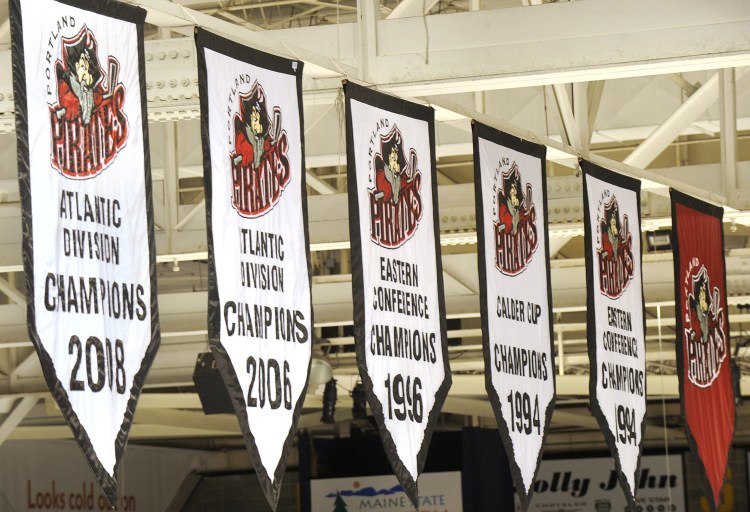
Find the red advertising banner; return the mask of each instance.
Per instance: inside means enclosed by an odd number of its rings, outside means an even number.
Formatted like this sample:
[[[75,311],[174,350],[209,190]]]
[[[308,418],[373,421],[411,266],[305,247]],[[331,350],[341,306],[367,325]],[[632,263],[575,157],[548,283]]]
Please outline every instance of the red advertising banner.
[[[702,478],[711,507],[717,511],[728,460],[728,453],[735,431],[735,408],[731,373],[723,231],[722,226],[723,209],[706,203],[673,190],[671,194],[676,308],[676,356],[682,413],[688,441]]]

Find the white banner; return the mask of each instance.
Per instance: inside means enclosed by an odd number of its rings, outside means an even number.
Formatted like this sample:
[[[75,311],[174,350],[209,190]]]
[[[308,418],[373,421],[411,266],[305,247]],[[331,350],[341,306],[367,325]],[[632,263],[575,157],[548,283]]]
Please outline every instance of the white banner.
[[[146,134],[143,29],[145,11],[126,4],[85,0],[64,3],[51,0],[12,0],[14,86],[18,116],[19,174],[23,212],[24,254],[29,314],[29,330],[50,388],[109,500],[116,499],[115,474],[126,443],[136,403],[159,341],[150,170]]]
[[[307,235],[305,173],[301,119],[301,89],[302,63],[268,55],[242,46],[200,29],[195,38],[199,49],[199,68],[210,262],[209,297],[209,336],[213,353],[233,401],[249,449],[266,496],[274,509],[278,500],[280,486],[306,390],[312,347],[312,315]]]
[[[541,457],[543,444],[554,406],[555,376],[547,235],[545,148],[502,133],[474,122],[475,174],[482,313],[483,338],[487,389],[509,459],[516,489],[523,503],[527,505],[533,491],[532,487]]]
[[[353,512],[363,510],[386,512],[414,512],[414,506],[394,476],[366,476],[357,477],[311,480],[311,512]],[[420,493],[418,506],[419,512],[462,512],[461,472],[443,472],[441,473],[424,473],[419,480]]]
[[[579,458],[574,459],[546,460],[542,462],[534,487],[535,494],[528,510],[535,511],[574,512],[625,512],[629,511],[627,498],[620,491],[618,483],[618,475],[611,458]],[[638,512],[684,512],[686,508],[682,455],[654,455],[641,457],[641,471],[637,484],[637,498],[635,502]],[[521,503],[516,500],[516,512],[522,512]]]
[[[434,146],[434,112],[430,109],[347,83],[345,87],[347,106],[347,140],[350,223],[356,351],[359,368],[371,408],[379,426],[386,452],[399,480],[412,500],[417,498],[416,480],[424,464],[431,434],[451,382],[447,354],[437,209]]]
[[[631,503],[636,493],[636,480],[645,426],[646,401],[644,300],[642,283],[640,209],[640,182],[601,168],[583,161],[587,282],[588,347],[590,362],[590,383],[592,411],[600,424],[621,475],[622,488]]]

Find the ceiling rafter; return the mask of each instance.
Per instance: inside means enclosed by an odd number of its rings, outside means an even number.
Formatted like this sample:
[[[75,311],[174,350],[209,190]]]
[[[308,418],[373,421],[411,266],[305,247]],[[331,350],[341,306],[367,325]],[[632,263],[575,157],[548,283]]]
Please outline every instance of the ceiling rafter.
[[[719,77],[722,72],[718,71],[693,94],[661,125],[630,154],[622,162],[635,167],[645,168],[684,130],[694,122],[696,118],[719,99]],[[738,70],[736,77],[737,90],[741,90],[750,84],[750,66]]]

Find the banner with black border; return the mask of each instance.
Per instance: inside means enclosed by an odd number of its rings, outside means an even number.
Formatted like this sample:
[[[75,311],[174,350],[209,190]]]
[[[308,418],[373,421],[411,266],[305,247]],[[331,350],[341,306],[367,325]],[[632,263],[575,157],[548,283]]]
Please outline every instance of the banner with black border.
[[[146,100],[143,22],[147,12],[134,6],[110,0],[11,0],[10,4],[19,179],[22,211],[23,255],[27,294],[27,318],[29,334],[40,359],[45,380],[110,504],[117,505],[117,476],[140,392],[159,345],[160,338],[157,303],[155,253]]]
[[[590,371],[590,399],[592,412],[598,422],[615,461],[620,483],[631,509],[635,511],[635,499],[645,427],[646,398],[645,309],[642,279],[642,248],[640,218],[640,181],[602,168],[586,161],[581,161],[583,176],[585,253],[587,292],[587,336]]]
[[[674,259],[676,317],[676,359],[681,411],[689,447],[696,464],[711,510],[718,511],[727,469],[730,449],[735,431],[736,416],[732,378],[729,315],[726,291],[726,271],[724,254],[723,209],[671,189],[672,223],[672,247]]]
[[[523,510],[528,509],[555,403],[555,373],[551,283],[550,277],[546,175],[546,147],[520,139],[473,121],[474,170],[480,287],[480,301],[486,388],[509,460],[515,487]]]
[[[417,478],[423,469],[432,433],[451,384],[451,377],[448,356],[438,211],[433,109],[386,95],[350,82],[345,82],[349,213],[351,245],[355,347],[358,365],[370,406],[379,428],[386,454],[399,481],[416,508],[418,503]]]
[[[269,504],[275,511],[306,392],[312,353],[313,328],[303,124],[302,89],[302,62],[271,55],[239,44],[201,29],[196,29],[209,258],[209,343],[239,420],[243,436]]]

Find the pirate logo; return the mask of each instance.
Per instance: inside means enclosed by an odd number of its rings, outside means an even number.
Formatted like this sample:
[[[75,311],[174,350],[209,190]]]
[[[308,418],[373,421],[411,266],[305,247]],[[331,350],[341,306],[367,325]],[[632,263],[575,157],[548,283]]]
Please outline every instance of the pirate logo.
[[[709,277],[706,267],[701,264],[688,271],[685,282],[686,286],[687,308],[689,312],[685,319],[688,324],[684,331],[688,362],[688,377],[693,384],[700,387],[708,387],[718,376],[727,354],[727,345],[724,330],[724,313],[721,304],[721,294],[719,288],[715,286],[711,292]],[[691,273],[697,267],[697,272]]]
[[[497,209],[497,219],[494,225],[495,231],[496,267],[501,273],[511,276],[519,274],[526,268],[538,246],[538,239],[536,227],[536,211],[532,199],[532,190],[530,182],[526,184],[526,190],[524,194],[520,173],[517,165],[514,161],[509,169],[502,173],[502,188],[498,191],[496,199]]]
[[[632,252],[632,235],[629,230],[629,220],[626,214],[621,221],[617,198],[613,195],[610,201],[604,204],[604,209],[599,228],[600,247],[598,253],[600,288],[601,293],[613,299],[619,298],[632,280],[634,272],[634,262]]]
[[[234,115],[234,151],[230,152],[232,175],[232,205],[241,216],[251,218],[261,216],[270,210],[279,200],[291,177],[288,155],[288,141],[286,131],[281,128],[281,111],[279,107],[273,108],[273,119],[269,118],[264,90],[256,79],[248,93],[239,96],[239,112]]]
[[[71,178],[89,178],[95,176],[112,163],[118,153],[125,145],[128,133],[127,117],[123,111],[125,88],[118,78],[120,63],[114,56],[108,56],[108,74],[104,73],[99,62],[96,36],[84,25],[77,34],[70,38],[62,37],[61,59],[56,62],[55,69],[57,88],[57,103],[50,106],[52,145],[52,166],[64,176]]]
[[[421,191],[421,173],[418,168],[416,151],[411,147],[408,162],[405,154],[403,138],[396,124],[388,133],[379,137],[379,149],[373,157],[372,165],[375,171],[375,187],[369,190],[371,218],[371,240],[382,247],[389,248],[399,247],[415,233],[422,216]]]

